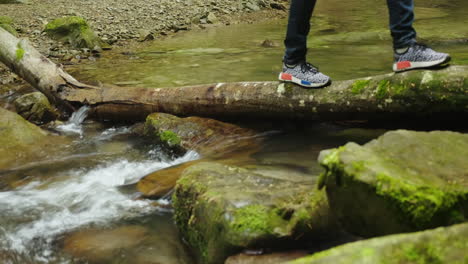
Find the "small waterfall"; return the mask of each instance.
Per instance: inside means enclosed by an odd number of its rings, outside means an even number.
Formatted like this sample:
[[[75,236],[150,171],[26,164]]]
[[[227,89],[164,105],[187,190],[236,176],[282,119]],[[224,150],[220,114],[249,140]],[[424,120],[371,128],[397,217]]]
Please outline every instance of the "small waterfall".
[[[82,124],[83,122],[86,118],[88,114],[90,107],[85,105],[81,107],[78,111],[74,112],[70,118],[65,124],[59,125],[56,129],[67,134],[78,134],[81,136],[83,135]]]

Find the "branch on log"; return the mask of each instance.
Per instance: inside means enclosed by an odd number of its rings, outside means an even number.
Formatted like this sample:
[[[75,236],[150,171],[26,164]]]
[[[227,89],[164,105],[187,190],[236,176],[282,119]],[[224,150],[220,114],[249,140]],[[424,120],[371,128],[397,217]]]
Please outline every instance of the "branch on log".
[[[19,40],[4,30],[0,28],[0,60],[28,82],[55,102],[62,102],[70,105],[79,104],[87,104],[91,106],[96,117],[102,119],[134,121],[143,120],[149,113],[162,112],[184,116],[193,115],[198,116],[223,117],[269,118],[322,120],[383,119],[387,118],[430,117],[434,115],[455,115],[459,118],[465,118],[468,114],[468,66],[454,66],[434,71],[414,71],[397,74],[390,74],[345,81],[339,81],[323,89],[304,89],[294,85],[275,82],[257,82],[223,83],[173,88],[135,88],[111,86],[95,87],[80,83],[38,52],[26,40]]]

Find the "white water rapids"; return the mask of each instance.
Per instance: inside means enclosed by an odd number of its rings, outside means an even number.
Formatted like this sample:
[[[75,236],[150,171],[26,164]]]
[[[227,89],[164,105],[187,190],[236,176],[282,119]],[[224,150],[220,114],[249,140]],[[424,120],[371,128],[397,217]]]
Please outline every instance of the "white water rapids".
[[[130,161],[124,158],[105,162],[92,168],[69,169],[50,179],[33,181],[26,185],[12,190],[0,192],[0,249],[29,256],[37,263],[50,263],[52,254],[51,245],[58,235],[92,224],[102,224],[143,215],[157,211],[159,209],[151,205],[152,201],[146,200],[135,200],[132,194],[124,194],[116,187],[135,182],[150,172],[199,158],[196,152],[188,152],[182,157],[170,161],[162,155],[156,159],[150,158],[139,161]],[[112,133],[119,134],[123,130],[109,129],[93,140],[109,140]],[[81,122],[85,119],[80,115],[80,122],[69,121],[75,133],[82,135]],[[41,249],[36,248],[39,240]],[[151,158],[155,155],[146,155]]]

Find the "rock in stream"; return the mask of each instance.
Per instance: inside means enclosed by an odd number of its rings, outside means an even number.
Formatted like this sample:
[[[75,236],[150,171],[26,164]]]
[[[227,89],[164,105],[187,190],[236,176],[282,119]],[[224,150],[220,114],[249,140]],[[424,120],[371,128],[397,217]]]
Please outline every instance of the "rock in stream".
[[[449,131],[418,132],[402,130],[389,132],[363,146],[353,143],[349,143],[342,147],[321,152],[319,160],[326,170],[319,184],[325,185],[331,208],[337,215],[346,230],[360,236],[368,237],[421,230],[463,222],[468,215],[468,135]]]

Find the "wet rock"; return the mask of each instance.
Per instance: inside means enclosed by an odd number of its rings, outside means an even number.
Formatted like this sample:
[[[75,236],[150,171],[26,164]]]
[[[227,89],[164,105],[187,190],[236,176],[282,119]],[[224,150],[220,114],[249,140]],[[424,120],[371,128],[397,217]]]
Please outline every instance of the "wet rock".
[[[70,43],[73,47],[78,48],[87,48],[93,50],[99,50],[107,46],[94,32],[84,18],[76,16],[69,16],[56,19],[50,22],[46,25],[44,30],[47,34],[53,38],[61,41]]]
[[[24,118],[31,122],[38,124],[46,123],[56,119],[58,115],[54,108],[50,104],[46,96],[39,92],[34,92],[27,94],[23,95],[15,100],[14,102],[17,112]]]
[[[0,168],[10,165],[15,161],[20,159],[24,156],[26,152],[32,149],[34,145],[46,140],[46,136],[47,134],[38,127],[28,122],[17,114],[4,109],[0,107]]]
[[[228,152],[245,148],[251,148],[258,147],[257,140],[253,138],[256,132],[235,125],[222,122],[212,119],[196,117],[180,118],[172,115],[161,113],[154,113],[147,117],[145,125],[145,135],[153,139],[164,143],[171,148],[177,151],[182,152],[189,150],[194,150],[203,155],[222,155]]]
[[[13,26],[13,20],[11,17],[5,16],[0,16],[0,27],[4,29],[15,36],[17,36],[17,32],[15,28]]]
[[[263,47],[278,47],[279,45],[279,44],[271,40],[267,39],[263,41],[261,45]]]
[[[467,258],[466,253],[468,250],[468,224],[461,224],[446,228],[441,228],[415,233],[394,235],[365,240],[348,244],[315,254],[315,255],[294,261],[288,262],[288,264],[307,264],[332,263],[336,264],[359,263],[378,263],[399,264],[422,263],[466,263]]]
[[[177,181],[184,170],[198,161],[191,161],[193,162],[188,162],[161,170],[152,173],[144,177],[138,182],[137,186],[137,190],[142,193],[143,197],[154,198],[159,198],[163,196],[173,189]]]
[[[351,142],[337,149],[322,151],[318,160],[326,170],[318,185],[325,185],[331,208],[337,215],[345,229],[355,234],[366,237],[421,230],[464,221],[468,215],[468,149],[468,135],[449,131],[419,132],[399,130],[390,132],[362,146]]]
[[[173,206],[175,213],[175,220],[184,238],[193,249],[200,263],[221,263],[229,256],[237,253],[246,248],[277,248],[288,247],[297,243],[302,244],[309,240],[331,239],[339,230],[336,225],[334,219],[330,214],[325,194],[317,190],[313,175],[308,179],[296,179],[292,176],[288,178],[272,178],[265,175],[261,175],[244,168],[211,162],[202,162],[185,169],[176,186],[173,196]]]
[[[285,11],[287,8],[283,3],[273,2],[271,2],[270,5],[271,8]]]
[[[211,24],[215,24],[219,22],[219,20],[214,13],[211,12],[207,15],[206,20],[207,22]]]
[[[246,8],[252,11],[259,11],[260,9],[259,5],[254,1],[250,2],[247,2],[245,5]]]
[[[293,251],[289,252],[280,252],[267,254],[255,255],[251,255],[243,253],[230,257],[226,260],[225,264],[275,264],[282,263],[304,257],[308,254],[304,251]]]
[[[143,29],[138,31],[139,36],[138,40],[141,41],[145,41],[154,40],[154,36],[149,30],[145,30]]]

